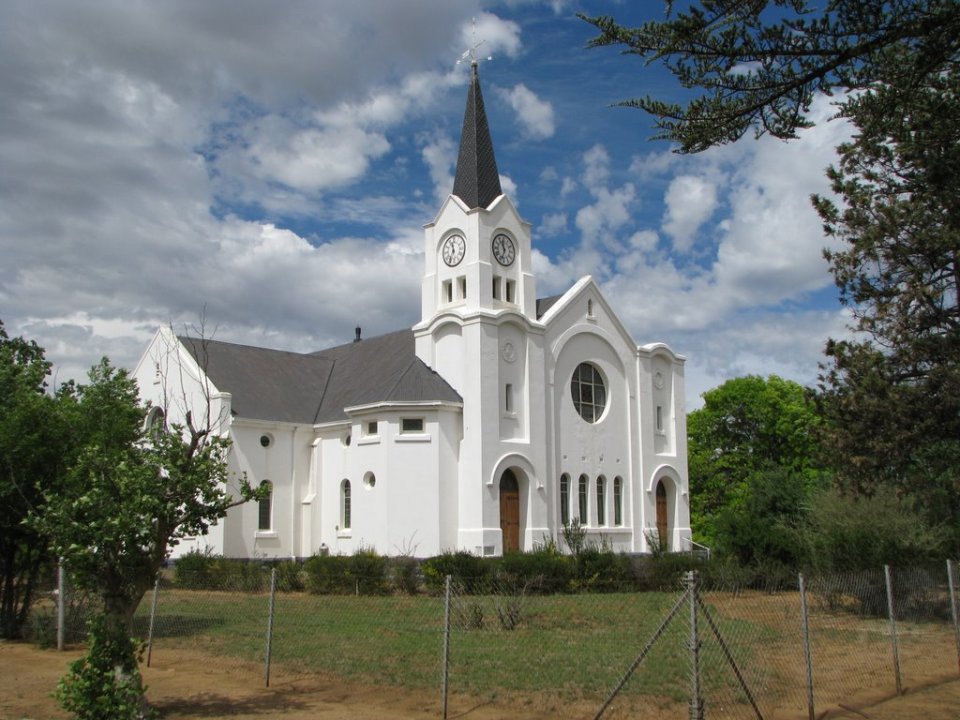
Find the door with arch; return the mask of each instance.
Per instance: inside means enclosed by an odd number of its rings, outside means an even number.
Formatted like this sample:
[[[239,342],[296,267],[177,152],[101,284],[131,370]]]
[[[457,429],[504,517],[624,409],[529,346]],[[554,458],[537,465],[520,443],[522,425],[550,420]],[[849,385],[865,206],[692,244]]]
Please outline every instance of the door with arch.
[[[512,470],[507,469],[501,477],[499,485],[500,497],[500,524],[502,535],[503,552],[518,551],[520,547],[520,522],[519,483]]]
[[[669,550],[669,533],[668,510],[668,502],[666,489],[662,481],[658,481],[655,494],[656,496],[656,524],[661,550]]]

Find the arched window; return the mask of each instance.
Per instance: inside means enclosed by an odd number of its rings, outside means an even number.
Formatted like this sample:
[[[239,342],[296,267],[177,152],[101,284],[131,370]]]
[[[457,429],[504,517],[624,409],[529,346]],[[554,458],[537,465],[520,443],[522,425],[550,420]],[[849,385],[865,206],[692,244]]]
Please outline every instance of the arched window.
[[[614,526],[621,526],[623,523],[623,479],[618,475],[614,480],[613,492],[614,494]]]
[[[582,525],[589,525],[588,510],[588,492],[589,480],[586,474],[580,475],[578,486],[578,498],[579,520]]]
[[[606,496],[605,477],[601,475],[597,479],[596,491],[597,497],[597,524],[601,526],[606,524],[605,508]]]
[[[341,485],[341,530],[349,530],[351,527],[351,484],[349,480],[345,479]]]
[[[560,479],[560,514],[561,524],[565,526],[569,524],[570,520],[570,508],[569,504],[570,482],[569,474],[563,473]]]
[[[260,483],[260,487],[264,494],[259,501],[258,516],[258,530],[263,531],[268,531],[272,529],[272,484],[269,480],[265,480]]]
[[[154,406],[149,410],[144,423],[145,428],[151,432],[159,432],[165,429],[165,414],[163,409],[158,406]]]

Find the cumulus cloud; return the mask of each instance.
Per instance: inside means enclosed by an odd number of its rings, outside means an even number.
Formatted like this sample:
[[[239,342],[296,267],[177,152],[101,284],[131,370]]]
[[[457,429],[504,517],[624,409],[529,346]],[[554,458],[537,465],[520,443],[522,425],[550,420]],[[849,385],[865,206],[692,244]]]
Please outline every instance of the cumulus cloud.
[[[714,183],[705,178],[691,175],[680,175],[671,181],[665,197],[666,209],[663,222],[663,231],[673,238],[675,250],[682,252],[690,250],[696,233],[713,213],[717,203],[717,189]]]
[[[498,93],[510,106],[516,114],[516,120],[523,129],[526,137],[537,140],[541,140],[553,137],[555,130],[553,106],[548,102],[542,100],[521,82],[510,89],[499,88]]]
[[[460,27],[460,37],[463,48],[473,48],[476,44],[481,43],[476,53],[481,57],[503,53],[510,57],[516,57],[521,50],[520,27],[515,21],[503,19],[489,12],[480,12],[469,22],[464,22]]]

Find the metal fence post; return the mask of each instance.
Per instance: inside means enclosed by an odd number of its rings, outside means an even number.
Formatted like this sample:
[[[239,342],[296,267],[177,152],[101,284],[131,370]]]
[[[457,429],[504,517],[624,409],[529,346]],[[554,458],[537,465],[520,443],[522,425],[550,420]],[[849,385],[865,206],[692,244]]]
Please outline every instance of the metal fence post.
[[[889,620],[896,686],[896,690],[898,695],[902,694],[902,685],[898,646],[893,593],[890,566],[884,565]]]
[[[265,666],[265,684],[268,688],[270,684],[270,676],[272,645],[273,626],[275,605],[276,577],[276,568],[272,568],[268,611]]]
[[[156,611],[160,581],[159,574],[155,581],[152,598],[149,620],[147,644],[147,649],[146,666],[150,668],[152,653],[152,645]]]
[[[698,578],[695,570],[687,573],[686,580],[689,594],[690,608],[690,638],[689,647],[691,655],[691,696],[689,710],[690,720],[704,720],[704,707],[700,685],[700,641],[698,631],[697,604],[698,596]]]
[[[955,579],[955,565],[953,561],[949,559],[947,561],[948,583],[951,605],[951,609],[957,649],[958,663],[958,670],[960,670],[960,623],[958,623],[958,614],[957,595]]]
[[[801,604],[802,620],[802,628],[806,665],[807,689],[808,714],[809,720],[815,720],[814,688],[812,654],[811,649],[809,626],[809,614],[806,596],[805,581],[803,574],[799,572],[799,591]]]
[[[66,591],[66,576],[64,564],[62,559],[58,562],[57,581],[57,647],[58,651],[63,651],[65,643]]]
[[[444,626],[443,640],[442,675],[442,718],[446,720],[448,713],[448,684],[450,637],[451,593],[451,576],[447,574],[445,583]]]

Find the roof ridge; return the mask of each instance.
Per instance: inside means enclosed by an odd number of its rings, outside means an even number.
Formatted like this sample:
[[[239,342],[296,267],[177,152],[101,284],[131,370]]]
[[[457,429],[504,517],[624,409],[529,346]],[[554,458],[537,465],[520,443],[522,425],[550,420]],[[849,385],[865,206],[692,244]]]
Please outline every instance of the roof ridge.
[[[323,406],[325,397],[336,366],[336,359],[331,359],[323,358],[329,362],[330,362],[330,367],[318,400],[316,410],[313,419],[313,423],[316,424]]]
[[[415,356],[413,358],[399,375],[395,383],[394,383],[386,394],[387,398],[390,399],[402,381],[415,365],[418,358]]]
[[[316,358],[314,353],[280,349],[248,344],[202,337],[197,337],[186,335],[176,335],[177,339],[182,342],[186,341],[201,344],[207,344],[211,343],[274,353],[279,353],[306,358]]]

